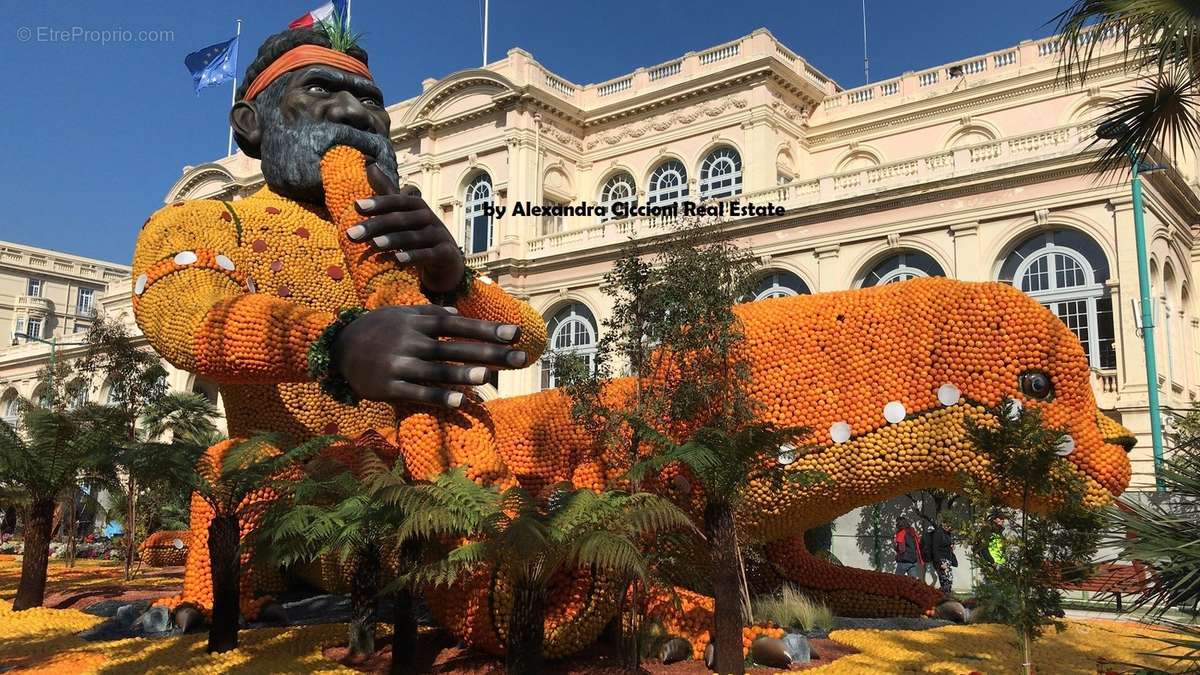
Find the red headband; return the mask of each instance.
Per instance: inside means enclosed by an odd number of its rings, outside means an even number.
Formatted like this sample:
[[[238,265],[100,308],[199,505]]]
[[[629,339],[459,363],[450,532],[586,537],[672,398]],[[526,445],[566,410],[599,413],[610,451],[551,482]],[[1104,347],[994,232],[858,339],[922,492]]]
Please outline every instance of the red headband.
[[[327,65],[374,80],[366,65],[347,54],[317,45],[305,44],[294,48],[285,53],[273,62],[256,77],[247,90],[243,100],[251,100],[280,76],[286,73],[310,65]]]

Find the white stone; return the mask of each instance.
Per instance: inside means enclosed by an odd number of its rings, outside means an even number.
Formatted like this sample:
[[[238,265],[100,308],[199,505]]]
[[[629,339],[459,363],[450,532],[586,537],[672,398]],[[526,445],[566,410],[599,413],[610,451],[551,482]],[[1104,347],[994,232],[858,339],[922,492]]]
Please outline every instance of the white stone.
[[[902,403],[898,401],[891,401],[884,406],[883,413],[886,420],[890,423],[895,424],[904,420],[906,416],[906,410]]]
[[[789,465],[795,462],[797,458],[795,446],[789,443],[785,443],[779,447],[777,459],[780,465]]]
[[[135,295],[141,295],[144,291],[148,280],[147,275],[143,273],[138,276],[135,281],[134,290]]]
[[[1007,415],[1010,420],[1018,420],[1023,410],[1023,405],[1021,401],[1013,398]]]
[[[850,425],[844,421],[839,421],[832,424],[830,428],[830,435],[833,442],[838,444],[847,442],[850,439],[852,432]]]
[[[247,276],[246,282],[248,290],[252,293],[257,292],[256,284],[252,277]]]
[[[1060,456],[1067,456],[1073,453],[1076,447],[1075,439],[1070,435],[1066,435],[1059,443],[1056,449],[1056,454]]]
[[[235,265],[231,259],[222,254],[218,254],[215,258],[216,264],[223,269],[230,271],[235,270]]]
[[[181,251],[173,258],[176,265],[189,265],[194,263],[199,259],[195,252],[191,251]]]
[[[951,406],[957,404],[961,398],[961,392],[955,385],[947,383],[940,386],[937,392],[937,397],[940,403],[944,406]]]
[[[481,275],[477,277],[480,282],[490,285],[495,282],[489,277],[485,275]]]

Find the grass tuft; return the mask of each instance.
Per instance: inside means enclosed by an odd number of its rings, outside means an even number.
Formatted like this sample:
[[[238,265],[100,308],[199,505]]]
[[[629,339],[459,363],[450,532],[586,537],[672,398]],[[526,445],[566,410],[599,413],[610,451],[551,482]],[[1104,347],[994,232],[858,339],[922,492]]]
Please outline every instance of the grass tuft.
[[[752,604],[755,621],[769,621],[783,628],[793,628],[808,632],[817,629],[828,631],[833,628],[834,616],[831,610],[823,604],[811,599],[795,587],[789,585],[784,587],[777,593],[756,598]]]

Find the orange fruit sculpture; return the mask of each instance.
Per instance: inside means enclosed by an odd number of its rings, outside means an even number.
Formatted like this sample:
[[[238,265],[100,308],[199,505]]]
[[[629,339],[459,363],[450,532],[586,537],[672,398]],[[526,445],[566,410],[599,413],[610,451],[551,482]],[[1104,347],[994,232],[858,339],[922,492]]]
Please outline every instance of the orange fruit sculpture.
[[[1043,410],[1046,423],[1068,430],[1073,446],[1063,461],[1084,481],[1089,505],[1104,505],[1128,486],[1130,432],[1098,413],[1089,382],[1088,363],[1077,338],[1051,313],[1010,285],[921,279],[869,289],[767,300],[739,306],[753,389],[766,421],[809,428],[814,449],[791,464],[789,469],[818,471],[828,477],[815,485],[754,483],[736,518],[746,535],[765,546],[776,571],[847,616],[918,615],[934,608],[942,595],[915,579],[838,566],[807,552],[802,533],[855,508],[925,487],[956,488],[964,478],[995,484],[987,460],[973,449],[963,424],[1008,397]],[[139,324],[157,350],[172,363],[221,381],[231,434],[244,435],[261,428],[289,433],[296,441],[327,433],[391,444],[418,480],[463,465],[474,480],[504,486],[516,481],[534,492],[562,480],[597,490],[619,479],[627,467],[572,419],[570,400],[558,389],[484,403],[470,395],[459,411],[363,402],[350,406],[327,398],[305,373],[305,352],[341,308],[425,302],[412,273],[346,239],[343,230],[359,221],[352,200],[371,194],[359,152],[336,147],[322,164],[327,196],[327,214],[286,199],[266,188],[236,203],[205,200],[168,205],[148,221],[135,253],[135,308]],[[503,648],[510,594],[502,576],[481,573],[451,589],[431,589],[426,597],[436,618],[472,645],[498,654]],[[599,575],[566,575],[550,594],[546,650],[551,657],[570,653],[592,642],[615,612],[617,591]],[[462,315],[520,324],[522,347],[536,360],[545,344],[545,325],[532,308],[478,278],[457,307]],[[651,592],[647,607],[651,616],[702,653],[711,624],[711,599],[680,590],[681,604]],[[166,604],[185,600],[206,607],[212,602],[205,539],[210,514],[204,501],[193,498],[191,538],[183,593]],[[243,612],[255,613],[270,585],[268,575],[246,574]],[[1021,390],[1022,375],[1039,372],[1050,378],[1052,395],[1038,399]],[[605,394],[620,401],[630,383],[616,380]],[[758,626],[744,636],[773,635],[778,629]],[[229,446],[211,448],[210,462]]]

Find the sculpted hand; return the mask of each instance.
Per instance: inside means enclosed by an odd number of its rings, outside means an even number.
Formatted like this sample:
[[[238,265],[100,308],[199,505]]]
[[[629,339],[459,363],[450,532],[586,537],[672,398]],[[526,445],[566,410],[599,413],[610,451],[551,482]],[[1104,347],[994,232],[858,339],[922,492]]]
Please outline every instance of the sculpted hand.
[[[465,265],[462,254],[451,234],[420,196],[403,193],[374,163],[367,167],[367,177],[376,194],[373,198],[361,199],[356,202],[357,211],[368,218],[347,230],[347,236],[356,241],[369,240],[376,249],[394,252],[399,262],[417,266],[423,285],[430,291],[442,293],[455,289],[463,279]]]
[[[463,393],[444,388],[450,385],[477,385],[485,382],[489,368],[524,366],[527,359],[527,353],[510,346],[519,336],[519,326],[457,316],[453,309],[433,305],[384,307],[364,314],[341,330],[332,346],[333,362],[356,394],[362,399],[395,402],[408,401],[456,407],[462,403]],[[473,342],[452,339],[463,338]]]

